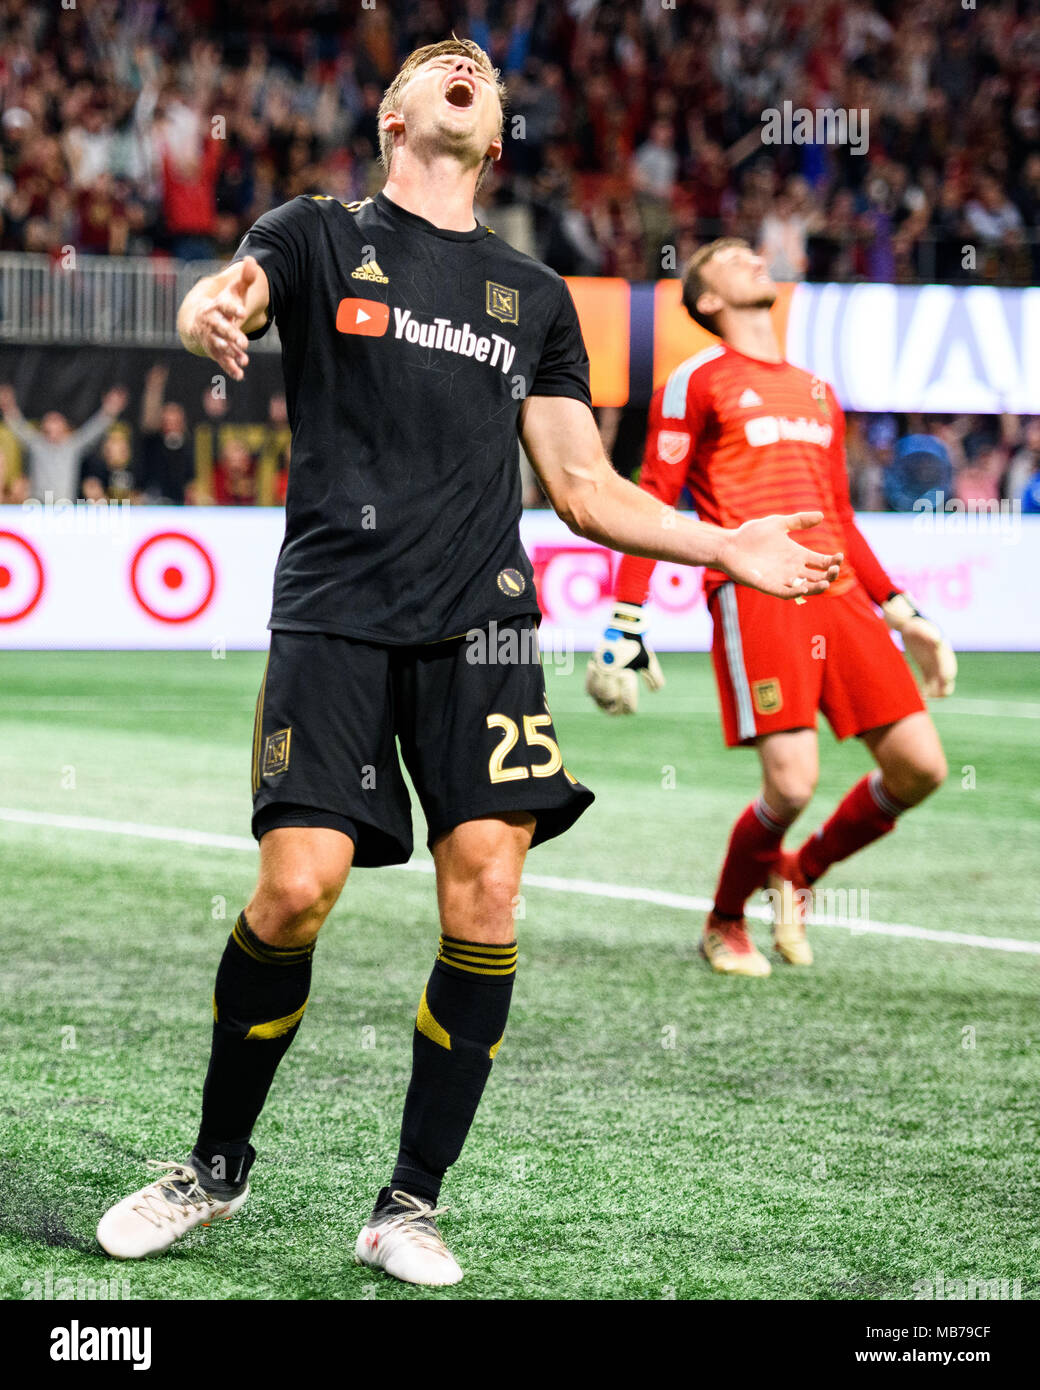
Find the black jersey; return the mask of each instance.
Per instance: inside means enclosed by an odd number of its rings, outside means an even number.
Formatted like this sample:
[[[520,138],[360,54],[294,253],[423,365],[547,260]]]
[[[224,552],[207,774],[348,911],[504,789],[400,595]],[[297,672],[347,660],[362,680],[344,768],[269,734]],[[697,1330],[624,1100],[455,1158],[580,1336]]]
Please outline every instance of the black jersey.
[[[572,298],[558,274],[508,245],[482,224],[467,233],[440,229],[379,195],[349,206],[329,197],[302,196],[262,216],[245,236],[234,259],[255,255],[270,283],[269,319],[278,323],[292,436],[285,535],[276,570],[271,629],[327,632],[391,645],[440,641],[496,619],[538,612],[532,568],[518,535],[521,504],[517,431],[519,410],[527,395],[563,395],[590,403],[588,360]]]

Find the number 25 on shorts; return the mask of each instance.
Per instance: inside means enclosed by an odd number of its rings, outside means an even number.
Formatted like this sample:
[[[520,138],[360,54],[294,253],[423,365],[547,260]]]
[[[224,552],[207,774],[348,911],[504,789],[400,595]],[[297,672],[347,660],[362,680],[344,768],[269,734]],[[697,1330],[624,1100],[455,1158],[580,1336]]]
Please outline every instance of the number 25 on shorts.
[[[554,739],[539,730],[551,724],[550,714],[528,715],[523,716],[523,732],[528,747],[546,749],[549,755],[549,760],[533,764],[530,768],[524,766],[504,767],[504,760],[519,742],[520,730],[516,722],[505,714],[497,713],[486,716],[488,729],[502,731],[502,739],[489,758],[489,777],[492,784],[525,779],[529,776],[550,778],[563,767],[561,751]]]

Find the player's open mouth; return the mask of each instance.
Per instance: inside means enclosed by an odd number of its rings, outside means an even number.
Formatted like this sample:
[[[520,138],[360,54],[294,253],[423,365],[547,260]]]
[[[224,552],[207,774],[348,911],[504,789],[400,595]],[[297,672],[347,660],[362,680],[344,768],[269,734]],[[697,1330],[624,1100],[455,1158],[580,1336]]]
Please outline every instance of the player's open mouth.
[[[469,78],[454,76],[448,80],[445,90],[445,99],[452,105],[458,108],[467,108],[471,106],[475,98],[475,85]]]

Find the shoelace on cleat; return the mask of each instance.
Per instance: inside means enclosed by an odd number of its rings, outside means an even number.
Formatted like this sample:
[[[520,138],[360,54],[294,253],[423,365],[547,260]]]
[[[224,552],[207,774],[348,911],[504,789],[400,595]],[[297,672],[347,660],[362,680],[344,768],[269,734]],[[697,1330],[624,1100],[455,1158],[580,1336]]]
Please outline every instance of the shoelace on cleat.
[[[217,1205],[217,1201],[201,1188],[195,1170],[181,1163],[155,1160],[147,1160],[147,1168],[158,1171],[165,1170],[164,1175],[142,1193],[141,1198],[131,1209],[159,1228],[163,1219],[173,1223],[188,1205],[198,1211],[209,1205]]]
[[[407,1232],[409,1238],[416,1244],[434,1253],[448,1255],[448,1251],[435,1224],[435,1217],[445,1214],[447,1208],[433,1206],[401,1190],[394,1190],[390,1195],[393,1201],[405,1209],[394,1212],[384,1221],[378,1223],[388,1228],[397,1228]]]

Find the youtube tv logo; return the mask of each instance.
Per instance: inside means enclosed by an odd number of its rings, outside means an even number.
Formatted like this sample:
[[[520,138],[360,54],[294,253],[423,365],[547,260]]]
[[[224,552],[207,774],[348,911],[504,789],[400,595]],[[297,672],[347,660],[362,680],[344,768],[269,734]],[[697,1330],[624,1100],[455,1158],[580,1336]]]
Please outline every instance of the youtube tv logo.
[[[358,298],[344,298],[339,302],[336,319],[336,328],[340,333],[368,336],[382,336],[386,333],[389,322],[389,306],[374,300]]]

